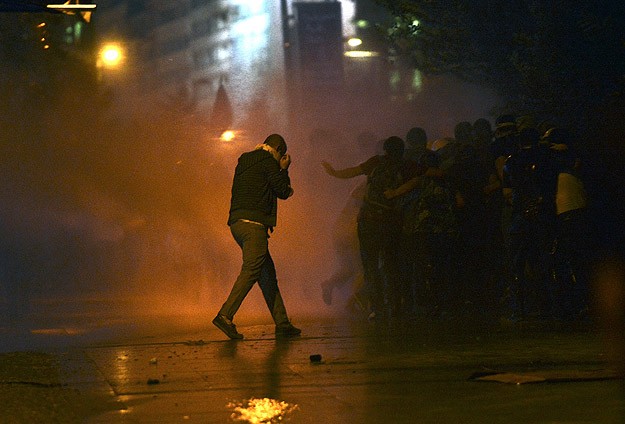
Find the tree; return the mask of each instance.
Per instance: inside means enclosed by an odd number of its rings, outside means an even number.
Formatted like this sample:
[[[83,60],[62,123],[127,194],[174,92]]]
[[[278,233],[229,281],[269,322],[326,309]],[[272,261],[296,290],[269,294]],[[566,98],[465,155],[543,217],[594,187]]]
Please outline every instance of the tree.
[[[533,113],[542,118],[558,118],[562,124],[574,128],[584,127],[588,115],[611,96],[625,93],[625,28],[621,25],[625,20],[625,3],[617,0],[602,0],[591,2],[580,0],[512,0],[505,2],[494,0],[424,0],[376,0],[391,11],[395,20],[380,27],[386,32],[394,53],[409,58],[413,64],[425,73],[433,74],[452,73],[470,82],[486,84],[495,89],[507,102],[504,108],[520,113]]]

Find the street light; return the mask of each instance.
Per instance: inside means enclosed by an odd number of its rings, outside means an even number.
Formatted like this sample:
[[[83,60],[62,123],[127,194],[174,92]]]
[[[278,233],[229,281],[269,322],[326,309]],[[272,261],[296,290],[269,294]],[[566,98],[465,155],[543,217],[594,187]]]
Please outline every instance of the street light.
[[[235,131],[231,130],[226,130],[221,134],[220,139],[221,140],[226,142],[230,142],[234,140],[236,136],[237,135]]]
[[[124,57],[122,48],[118,44],[110,43],[104,45],[99,52],[98,63],[97,62],[98,67],[111,68],[118,68],[123,61]]]
[[[359,46],[363,43],[361,39],[359,38],[354,38],[356,37],[348,39],[347,43],[350,47],[354,48]]]
[[[361,47],[363,44],[363,40],[357,37],[353,37],[346,40],[347,48],[344,54],[345,57],[354,58],[366,58],[379,56],[379,52],[366,50],[362,50]]]

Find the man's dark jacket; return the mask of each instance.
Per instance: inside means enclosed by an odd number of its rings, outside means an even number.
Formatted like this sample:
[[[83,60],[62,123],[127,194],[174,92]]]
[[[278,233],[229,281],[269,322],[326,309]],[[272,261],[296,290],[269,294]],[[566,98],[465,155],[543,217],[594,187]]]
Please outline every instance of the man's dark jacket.
[[[228,226],[240,219],[244,219],[261,223],[269,227],[275,227],[277,219],[277,199],[287,199],[292,193],[288,171],[281,169],[279,163],[269,152],[262,149],[257,149],[240,155],[236,168],[231,191],[232,192]]]

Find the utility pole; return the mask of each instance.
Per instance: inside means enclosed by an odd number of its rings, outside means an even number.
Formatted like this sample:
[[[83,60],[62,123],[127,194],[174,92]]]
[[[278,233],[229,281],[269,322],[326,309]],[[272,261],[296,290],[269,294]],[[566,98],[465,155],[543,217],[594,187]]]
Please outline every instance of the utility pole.
[[[290,18],[288,9],[287,0],[280,0],[280,7],[282,26],[283,47],[285,76],[286,94],[287,118],[287,125],[290,131],[294,122],[295,107],[298,97],[296,91],[295,78],[294,55],[290,27]]]

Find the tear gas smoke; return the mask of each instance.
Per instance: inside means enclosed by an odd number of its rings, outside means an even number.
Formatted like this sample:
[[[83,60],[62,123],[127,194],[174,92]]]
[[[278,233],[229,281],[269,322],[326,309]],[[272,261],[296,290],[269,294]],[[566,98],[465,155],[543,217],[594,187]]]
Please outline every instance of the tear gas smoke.
[[[485,117],[494,97],[477,88],[464,86],[449,79],[435,79],[425,86],[417,101],[409,107],[380,103],[378,99],[364,96],[357,106],[344,104],[331,97],[332,112],[319,116],[302,111],[288,130],[266,121],[277,115],[283,119],[287,112],[255,106],[246,120],[246,139],[225,143],[216,139],[207,128],[191,123],[188,117],[163,107],[160,111],[146,105],[122,118],[106,113],[83,114],[84,106],[71,103],[72,92],[61,98],[63,105],[47,105],[43,114],[22,117],[22,122],[2,121],[0,236],[3,242],[0,297],[9,312],[21,314],[29,308],[45,311],[44,303],[59,300],[84,305],[90,300],[99,313],[113,315],[167,314],[213,316],[226,297],[241,265],[240,251],[226,227],[232,176],[238,155],[260,143],[270,131],[285,135],[293,160],[291,175],[295,196],[279,205],[278,224],[270,243],[287,309],[295,321],[310,316],[342,314],[349,289],[339,294],[332,306],[325,305],[321,298],[321,283],[330,277],[337,265],[333,236],[336,221],[353,188],[365,178],[351,181],[333,179],[324,173],[320,163],[325,159],[337,167],[354,166],[379,151],[379,141],[393,134],[403,137],[412,126],[423,126],[432,138],[452,133],[455,122]],[[243,305],[236,320],[256,319],[271,322],[260,292],[256,287]]]

